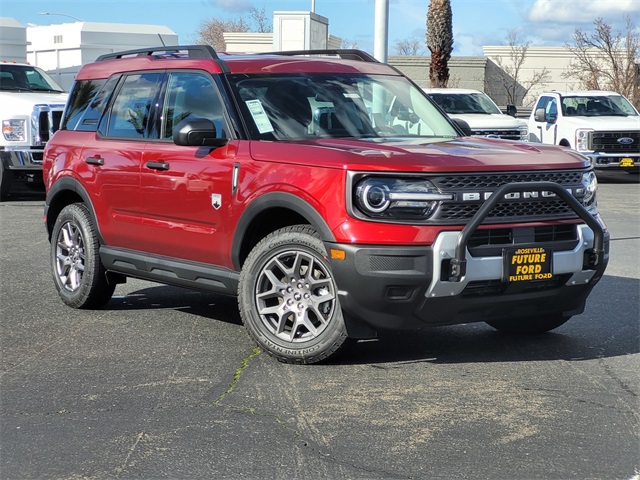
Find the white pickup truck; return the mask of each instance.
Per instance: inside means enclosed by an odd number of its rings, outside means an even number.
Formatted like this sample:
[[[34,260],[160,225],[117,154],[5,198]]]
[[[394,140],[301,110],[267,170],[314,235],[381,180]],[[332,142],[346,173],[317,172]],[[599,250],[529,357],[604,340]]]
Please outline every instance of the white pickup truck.
[[[44,147],[47,141],[59,127],[60,122],[68,94],[47,75],[43,70],[28,64],[0,62],[0,121],[2,125],[2,134],[0,138],[0,201],[5,201],[16,187],[24,184],[45,190],[42,180],[42,163]]]
[[[640,172],[640,115],[630,102],[622,95],[609,91],[578,91],[570,92],[552,91],[540,94],[529,119],[528,126],[530,141],[566,146],[575,150],[588,157],[596,169],[623,170],[635,173]]]
[[[523,141],[528,141],[527,122],[503,113],[497,105],[483,92],[471,89],[449,88],[424,88],[425,93],[432,99],[455,121],[463,121],[469,128],[472,135]]]

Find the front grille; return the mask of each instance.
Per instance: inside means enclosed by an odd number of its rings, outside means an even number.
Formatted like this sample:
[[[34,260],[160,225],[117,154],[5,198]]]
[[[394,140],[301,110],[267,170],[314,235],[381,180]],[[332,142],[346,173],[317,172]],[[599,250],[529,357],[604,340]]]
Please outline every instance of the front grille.
[[[632,153],[640,153],[640,133],[636,131],[621,131],[619,132],[590,132],[589,137],[589,141],[590,149],[596,152],[609,153],[617,153],[621,154]],[[621,143],[617,141],[624,138],[633,140],[633,143]]]
[[[549,181],[564,185],[580,184],[582,177],[582,172],[576,171],[564,171],[560,172],[529,172],[502,174],[464,175],[466,174],[437,177],[430,179],[437,187],[445,190],[452,189],[473,189],[496,188],[507,183],[522,182]]]
[[[534,172],[501,173],[491,174],[468,174],[437,176],[430,179],[444,194],[453,194],[453,199],[442,202],[432,217],[433,221],[447,224],[464,223],[473,217],[491,193],[500,186],[511,183],[534,182],[554,182],[566,188],[580,200],[582,193],[582,171],[567,171],[545,172]],[[486,219],[485,223],[505,223],[517,221],[533,221],[569,219],[577,218],[577,215],[569,205],[555,195],[544,195],[540,192],[531,192],[528,197],[504,199],[493,208]]]
[[[516,129],[509,130],[489,129],[474,129],[472,132],[474,136],[496,137],[498,138],[512,140],[522,140],[521,131]]]
[[[556,224],[554,225],[543,225],[523,227],[478,229],[470,237],[466,244],[472,257],[502,256],[502,249],[518,245],[525,245],[529,244],[544,245],[556,251],[569,251],[575,248],[579,240],[576,224]]]
[[[64,105],[36,105],[34,108],[34,117],[37,118],[37,138],[34,138],[33,145],[44,145],[59,128],[61,123]]]

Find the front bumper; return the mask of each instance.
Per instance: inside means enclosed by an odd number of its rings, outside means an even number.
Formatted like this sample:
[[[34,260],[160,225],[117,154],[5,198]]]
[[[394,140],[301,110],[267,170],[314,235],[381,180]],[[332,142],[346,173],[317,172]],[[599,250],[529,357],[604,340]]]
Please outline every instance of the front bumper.
[[[8,184],[24,184],[30,188],[44,188],[43,176],[42,173],[43,149],[31,148],[23,149],[0,149],[0,160],[4,171],[3,175],[8,175]]]
[[[583,154],[591,160],[592,165],[595,169],[608,170],[640,171],[640,153],[622,154],[615,154],[596,152]]]
[[[22,149],[8,149],[4,148],[0,150],[0,160],[6,170],[25,171],[42,171],[43,155],[43,148],[30,148],[26,147]]]
[[[554,192],[569,204],[585,223],[576,226],[576,240],[569,249],[554,250],[554,244],[539,243],[515,244],[508,247],[547,247],[553,250],[553,279],[548,280],[510,283],[503,281],[504,261],[501,253],[494,256],[472,256],[467,246],[469,239],[504,195],[509,192],[532,189],[533,183],[509,184],[499,188],[460,232],[442,231],[431,246],[361,246],[350,244],[327,243],[327,250],[344,250],[344,259],[330,259],[338,290],[338,294],[348,327],[352,320],[367,325],[375,330],[417,328],[428,325],[446,325],[560,313],[566,317],[582,313],[589,293],[602,276],[608,262],[609,234],[599,217],[593,217],[570,195],[558,185],[545,182],[537,182],[536,187]]]

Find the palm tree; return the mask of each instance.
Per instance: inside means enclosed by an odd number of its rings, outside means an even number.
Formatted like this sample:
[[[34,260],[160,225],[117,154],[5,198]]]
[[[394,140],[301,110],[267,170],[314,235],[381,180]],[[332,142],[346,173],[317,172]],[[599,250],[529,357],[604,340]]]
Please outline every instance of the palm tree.
[[[427,46],[431,53],[431,59],[429,76],[431,87],[446,87],[449,79],[448,59],[450,59],[453,48],[452,15],[450,0],[430,0],[430,3],[427,14]]]

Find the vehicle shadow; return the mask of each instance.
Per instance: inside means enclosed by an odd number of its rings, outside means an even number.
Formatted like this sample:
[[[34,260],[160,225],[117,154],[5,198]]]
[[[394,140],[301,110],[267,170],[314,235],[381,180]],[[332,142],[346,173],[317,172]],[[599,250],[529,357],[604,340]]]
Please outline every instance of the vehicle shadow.
[[[126,311],[160,309],[171,309],[209,319],[242,326],[237,303],[235,298],[211,294],[165,285],[155,285],[150,287],[134,291],[125,295],[114,295],[110,301],[103,307],[104,310],[121,311]]]
[[[640,174],[636,173],[632,173],[621,171],[597,171],[596,173],[597,179],[599,183],[624,184],[635,184],[640,183]]]
[[[398,367],[403,364],[424,362],[433,363],[518,362],[549,360],[588,360],[628,355],[640,352],[640,279],[605,276],[592,293],[584,313],[571,319],[568,323],[549,333],[538,335],[516,335],[501,333],[483,323],[430,328],[419,331],[381,332],[377,340],[361,341],[327,364],[368,364],[384,368]],[[157,285],[113,297],[103,309],[117,311],[130,311],[152,309],[171,309],[230,324],[241,326],[236,299],[162,285]]]
[[[640,352],[640,279],[605,276],[594,289],[583,314],[574,317],[564,325],[553,331],[537,335],[519,335],[502,333],[483,323],[433,328],[416,332],[382,332],[376,341],[361,341],[333,363],[350,364],[396,364],[424,362],[445,364],[487,362],[511,362],[555,360],[589,360],[629,355]]]

